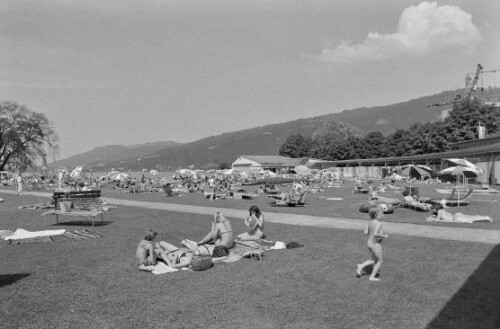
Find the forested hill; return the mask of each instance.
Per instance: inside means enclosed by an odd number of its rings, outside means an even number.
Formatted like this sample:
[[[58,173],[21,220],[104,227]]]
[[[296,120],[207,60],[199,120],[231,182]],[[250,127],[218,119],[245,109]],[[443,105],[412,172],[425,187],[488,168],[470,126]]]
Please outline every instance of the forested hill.
[[[242,154],[255,155],[277,155],[279,148],[290,135],[299,133],[308,136],[324,133],[338,134],[339,136],[354,135],[362,136],[373,131],[378,131],[386,135],[393,133],[397,129],[408,129],[411,124],[437,121],[452,105],[427,107],[433,104],[451,102],[458,91],[449,91],[438,94],[392,105],[356,109],[310,118],[301,119],[287,122],[233,132],[201,139],[192,143],[180,144],[172,143],[164,147],[160,144],[131,147],[121,146],[121,152],[111,152],[104,147],[57,162],[57,164],[69,167],[83,165],[93,168],[100,164],[100,168],[122,168],[130,170],[150,169],[154,168],[164,170],[185,167],[192,165],[198,168],[218,167],[223,162],[229,164]],[[484,89],[484,98],[494,102],[500,102],[500,88]]]
[[[397,129],[406,129],[413,123],[419,122],[422,123],[435,121],[448,110],[452,108],[452,101],[457,94],[463,96],[463,91],[448,91],[438,94],[424,97],[396,104],[366,108],[360,108],[352,110],[348,110],[338,113],[334,113],[318,117],[319,120],[328,120],[332,118],[351,125],[359,129],[365,134],[374,131],[378,131],[385,135],[391,134]],[[500,88],[488,88],[480,93],[487,101],[496,102],[500,102]],[[441,106],[430,106],[444,103],[446,104]]]
[[[168,149],[170,147],[181,145],[180,143],[171,141],[161,141],[144,144],[128,145],[111,145],[98,147],[90,151],[75,155],[65,159],[57,161],[50,166],[57,167],[65,167],[72,168],[78,166],[83,166],[89,168],[107,167],[109,162],[120,163],[120,161],[124,161],[128,162],[129,159],[139,159],[147,155],[155,153],[160,150]]]

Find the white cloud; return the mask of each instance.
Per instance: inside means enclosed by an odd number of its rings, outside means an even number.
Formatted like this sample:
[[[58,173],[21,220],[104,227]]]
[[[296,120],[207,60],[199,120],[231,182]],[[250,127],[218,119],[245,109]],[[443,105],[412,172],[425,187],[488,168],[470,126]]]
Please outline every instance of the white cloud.
[[[369,33],[362,43],[354,44],[350,41],[342,41],[336,48],[323,50],[320,55],[310,56],[317,60],[325,62],[344,63],[385,60],[401,56],[423,56],[443,52],[457,51],[470,52],[483,39],[478,29],[472,22],[470,14],[455,6],[438,6],[436,2],[423,2],[416,6],[411,6],[405,9],[400,17],[396,32],[392,34],[382,34],[375,32]]]

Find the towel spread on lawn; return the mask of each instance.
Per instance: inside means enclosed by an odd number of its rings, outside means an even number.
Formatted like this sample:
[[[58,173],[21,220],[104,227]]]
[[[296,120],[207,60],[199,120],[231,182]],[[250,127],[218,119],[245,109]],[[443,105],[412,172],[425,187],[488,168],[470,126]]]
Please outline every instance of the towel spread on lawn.
[[[0,238],[7,240],[12,244],[26,244],[31,243],[50,242],[58,240],[67,239],[75,239],[82,240],[90,238],[101,238],[102,234],[96,232],[92,232],[84,229],[80,230],[68,231],[64,229],[57,230],[53,230],[37,231],[32,232],[22,229],[18,229],[14,232],[5,230],[0,230]]]
[[[229,250],[230,254],[224,257],[212,258],[213,264],[224,263],[229,263],[238,261],[245,258],[261,260],[265,250],[269,250],[286,249],[284,242],[274,242],[261,239],[257,241],[245,241],[235,240],[235,246]],[[175,272],[179,270],[166,265],[163,261],[159,261],[154,265],[145,266],[143,265],[137,267],[142,270],[151,272],[154,274],[161,274]],[[191,270],[188,268],[182,268],[182,270]]]

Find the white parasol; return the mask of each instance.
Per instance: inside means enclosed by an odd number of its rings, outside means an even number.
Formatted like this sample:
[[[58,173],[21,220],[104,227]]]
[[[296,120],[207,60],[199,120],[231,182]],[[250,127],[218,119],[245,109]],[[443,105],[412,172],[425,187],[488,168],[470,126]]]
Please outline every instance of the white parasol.
[[[117,181],[115,180],[121,180],[129,177],[129,175],[124,173],[119,173],[115,174],[115,175],[111,177],[111,180]]]
[[[83,169],[83,167],[81,166],[79,166],[72,170],[72,171],[70,175],[70,177],[75,178],[75,179],[79,178]]]
[[[192,170],[188,169],[179,169],[181,170],[177,170],[176,173],[177,174],[184,176],[195,176],[196,174],[196,172]]]

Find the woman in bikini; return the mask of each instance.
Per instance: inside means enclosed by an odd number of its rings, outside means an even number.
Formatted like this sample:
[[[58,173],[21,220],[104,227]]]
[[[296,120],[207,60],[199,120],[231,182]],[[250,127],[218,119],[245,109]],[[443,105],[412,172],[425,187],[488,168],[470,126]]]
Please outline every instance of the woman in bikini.
[[[257,206],[252,205],[249,210],[249,216],[245,220],[245,225],[249,226],[249,231],[238,235],[238,239],[245,241],[255,240],[259,240],[265,238],[264,229],[264,217]]]
[[[156,246],[161,252],[161,258],[166,262],[169,267],[176,268],[180,268],[189,266],[191,262],[193,256],[194,250],[190,250],[186,248],[179,248],[171,244],[164,241],[159,241]]]
[[[226,219],[221,213],[222,212],[217,211],[214,216],[211,231],[202,239],[196,245],[202,245],[208,243],[212,243],[216,246],[220,246],[219,245],[227,247],[229,249],[234,246],[234,242],[232,230],[232,226],[229,220]],[[184,242],[191,242],[188,240],[184,240]],[[192,243],[188,245],[192,248]]]

